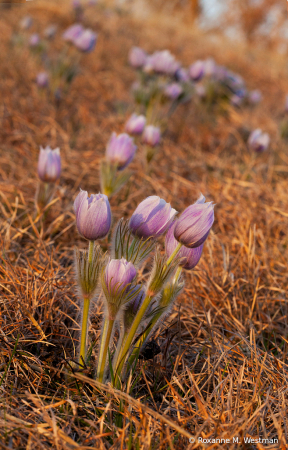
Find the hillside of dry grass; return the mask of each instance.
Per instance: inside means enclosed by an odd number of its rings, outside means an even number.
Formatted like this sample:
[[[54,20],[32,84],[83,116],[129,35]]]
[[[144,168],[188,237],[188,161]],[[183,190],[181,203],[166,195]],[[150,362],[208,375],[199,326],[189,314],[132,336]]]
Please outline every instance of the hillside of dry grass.
[[[10,40],[24,14],[23,6],[0,12],[0,225],[1,229],[0,304],[0,449],[194,449],[287,449],[287,383],[288,356],[287,275],[288,161],[287,144],[280,138],[278,129],[283,113],[285,95],[288,90],[287,71],[283,57],[211,37],[165,18],[153,17],[142,22],[112,8],[99,5],[93,13],[84,15],[84,23],[100,34],[94,53],[83,57],[80,76],[76,78],[69,93],[60,104],[38,91],[34,79],[41,66],[25,47],[11,47]],[[230,106],[223,114],[189,103],[182,105],[171,118],[161,146],[149,174],[144,173],[140,151],[131,165],[134,173],[129,184],[111,200],[114,224],[122,216],[129,217],[142,199],[149,195],[158,194],[180,211],[195,201],[201,192],[215,204],[215,222],[198,268],[185,274],[186,287],[170,314],[155,332],[154,338],[161,348],[161,353],[151,360],[140,360],[135,373],[123,392],[95,383],[91,369],[68,376],[70,364],[75,355],[79,337],[79,308],[73,269],[73,246],[85,246],[76,230],[72,203],[80,187],[92,193],[99,190],[99,164],[112,131],[121,132],[125,121],[134,108],[130,90],[136,75],[126,61],[131,45],[139,45],[149,52],[168,47],[186,67],[196,59],[212,56],[220,63],[241,74],[250,89],[260,88],[264,98],[260,106],[237,109]],[[46,218],[35,214],[34,200],[37,183],[37,162],[40,144],[61,148],[63,171],[55,200]],[[35,19],[34,30],[39,31],[51,22],[58,24],[58,37],[51,45],[51,52],[59,50],[62,30],[73,22],[71,8],[65,4],[31,2],[25,9]],[[247,133],[258,126],[271,134],[271,147],[266,153],[254,155],[246,148]],[[91,361],[94,368],[102,314],[101,299],[94,307],[90,328],[90,340],[96,342]],[[269,444],[243,442],[248,437],[276,440]],[[202,443],[204,439],[231,439],[230,443]],[[109,240],[102,242],[104,249],[109,247]],[[195,443],[188,443],[191,436],[196,438]]]

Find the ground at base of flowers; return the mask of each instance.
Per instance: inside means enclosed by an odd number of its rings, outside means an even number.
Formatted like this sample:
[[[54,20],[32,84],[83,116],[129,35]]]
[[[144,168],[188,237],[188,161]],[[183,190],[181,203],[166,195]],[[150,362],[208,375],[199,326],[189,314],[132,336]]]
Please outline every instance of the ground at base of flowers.
[[[100,33],[94,54],[84,57],[80,75],[73,83],[69,95],[58,105],[37,88],[34,82],[40,63],[25,50],[11,49],[9,40],[24,14],[24,7],[1,11],[0,22],[0,112],[0,229],[1,233],[0,300],[0,449],[192,449],[287,448],[287,389],[288,373],[287,270],[288,164],[287,145],[279,136],[278,126],[282,119],[284,97],[288,90],[287,75],[283,60],[266,51],[244,46],[235,47],[225,41],[212,42],[209,37],[178,24],[151,20],[150,26],[112,8],[99,5],[96,15],[84,16],[85,25]],[[71,365],[76,357],[79,340],[79,307],[74,278],[73,255],[75,245],[85,248],[86,243],[76,234],[73,201],[80,187],[92,193],[99,191],[99,168],[106,144],[112,131],[121,132],[128,115],[134,111],[130,89],[136,74],[127,64],[127,53],[135,43],[149,52],[167,47],[187,66],[197,59],[211,56],[244,77],[250,89],[261,88],[264,98],[260,106],[210,111],[198,104],[183,104],[171,118],[162,144],[148,174],[143,169],[141,147],[131,166],[134,173],[127,186],[110,200],[115,224],[123,215],[127,219],[146,195],[159,195],[180,211],[195,201],[201,192],[215,204],[215,224],[196,270],[185,275],[186,286],[168,317],[155,332],[152,341],[121,392],[95,382],[96,351],[102,316],[102,300],[93,306],[89,335],[92,344],[90,366],[71,374]],[[47,214],[36,214],[34,202],[37,180],[36,171],[39,145],[62,148],[63,172],[53,203]],[[26,7],[39,29],[52,22],[61,30],[73,23],[73,15],[68,4],[32,2]],[[270,133],[272,143],[269,151],[259,155],[250,154],[246,145],[247,133],[258,126]],[[246,438],[271,440],[268,444],[245,442]],[[108,246],[108,240],[101,243],[105,250]]]

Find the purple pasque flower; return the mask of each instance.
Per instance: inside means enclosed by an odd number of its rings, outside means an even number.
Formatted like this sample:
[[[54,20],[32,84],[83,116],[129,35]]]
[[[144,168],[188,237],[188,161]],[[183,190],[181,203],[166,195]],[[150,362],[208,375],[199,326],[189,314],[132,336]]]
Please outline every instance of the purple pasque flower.
[[[124,133],[118,135],[114,132],[113,132],[107,145],[106,149],[106,153],[105,155],[107,160],[113,164],[116,164],[118,170],[122,170],[131,162],[134,157],[137,147],[134,143],[134,140],[128,134]]]
[[[49,76],[47,72],[43,71],[44,72],[39,72],[36,77],[36,82],[38,86],[38,87],[43,88],[47,87],[49,84]]]
[[[201,80],[205,74],[205,62],[201,60],[197,60],[196,62],[192,64],[189,68],[189,73],[190,79],[196,82],[197,81]]]
[[[84,30],[83,26],[80,24],[74,24],[66,29],[62,36],[65,41],[70,42],[74,42],[75,38],[76,40]]]
[[[160,128],[152,125],[147,125],[144,130],[142,140],[144,141],[142,142],[149,145],[152,147],[153,147],[159,144],[161,139],[161,133]]]
[[[119,295],[119,293],[129,289],[137,273],[136,269],[132,263],[127,261],[124,257],[120,259],[111,259],[108,263],[105,270],[104,276],[104,280],[105,286],[107,290],[108,295],[112,298],[115,296]]]
[[[35,33],[31,35],[29,39],[29,45],[30,47],[34,47],[38,46],[40,42],[40,38],[38,34],[36,33]]]
[[[151,237],[155,238],[163,234],[168,228],[177,213],[175,209],[171,208],[171,205],[164,200],[157,196],[149,196],[139,204],[129,221],[129,227],[133,235],[134,235],[140,238],[147,239]]]
[[[203,244],[208,236],[214,221],[214,205],[210,202],[205,203],[205,198],[202,194],[196,202],[185,209],[176,223],[174,230],[174,236],[176,240],[186,247],[191,248],[195,248]]]
[[[61,164],[60,149],[58,148],[52,150],[48,145],[45,149],[40,146],[40,152],[38,162],[38,175],[40,179],[44,182],[49,183],[53,183],[57,181],[60,177],[61,173]]]
[[[29,29],[32,25],[33,23],[33,19],[29,16],[25,16],[21,19],[20,23],[20,27],[25,30]]]
[[[269,146],[270,142],[270,138],[268,133],[265,133],[259,128],[253,131],[250,135],[248,139],[248,147],[252,150],[258,153],[260,153],[267,150]]]
[[[249,102],[253,104],[258,104],[262,99],[262,94],[260,90],[257,89],[255,90],[250,91],[249,96]]]
[[[96,44],[98,35],[96,33],[89,29],[84,29],[74,40],[73,38],[73,42],[77,49],[84,52],[91,52],[94,48]]]
[[[101,193],[88,195],[87,191],[80,190],[80,192],[77,196],[74,202],[74,209],[76,217],[76,223],[79,234],[86,239],[93,241],[104,238],[109,232],[111,225],[111,211],[109,201],[107,196]]]
[[[132,47],[129,53],[128,59],[130,64],[133,68],[138,69],[142,68],[146,63],[147,55],[145,51],[139,47],[133,46],[135,47]]]
[[[157,51],[152,54],[149,60],[149,64],[153,68],[154,72],[173,76],[177,71],[180,67],[180,63],[175,59],[174,55],[171,54],[169,50],[164,50],[162,51]]]
[[[57,26],[53,24],[52,24],[48,26],[47,26],[44,31],[44,37],[48,38],[46,39],[50,39],[54,38],[55,35],[57,30]]]
[[[201,257],[204,243],[198,247],[194,248],[190,248],[183,246],[181,248],[177,255],[177,257],[181,258],[180,265],[185,269],[190,270],[194,268],[198,263]],[[174,221],[170,226],[165,238],[165,247],[167,259],[171,256],[177,247],[178,243],[174,236],[174,231],[177,221]]]
[[[134,134],[139,135],[137,134],[142,134],[143,131],[146,123],[146,117],[143,115],[138,115],[134,113],[129,117],[125,125],[125,130],[127,133]]]
[[[183,89],[181,85],[180,84],[175,82],[167,85],[164,90],[165,95],[169,98],[173,100],[175,100],[179,98],[179,96],[183,93]]]
[[[186,83],[190,81],[189,74],[188,75],[188,70],[184,68],[181,67],[176,71],[175,76],[176,80],[182,82]]]

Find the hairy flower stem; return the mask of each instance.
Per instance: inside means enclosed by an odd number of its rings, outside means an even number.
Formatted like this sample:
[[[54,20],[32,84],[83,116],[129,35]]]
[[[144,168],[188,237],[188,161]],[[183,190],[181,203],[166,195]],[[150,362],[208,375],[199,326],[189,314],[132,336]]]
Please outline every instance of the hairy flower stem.
[[[83,312],[82,319],[81,335],[80,340],[80,346],[79,361],[79,365],[83,366],[85,362],[86,354],[86,345],[88,326],[88,322],[90,303],[90,299],[88,298],[84,298]]]
[[[131,347],[134,336],[149,305],[154,295],[147,295],[144,300],[133,322],[129,332],[120,352],[118,360],[119,360],[119,364],[115,371],[114,376],[116,382],[118,388],[119,386],[119,377],[121,374],[126,358]],[[183,244],[179,243],[175,250],[168,259],[165,266],[169,266],[180,250]]]
[[[97,378],[96,378],[98,381],[103,382],[103,380],[105,369],[106,362],[109,346],[111,336],[114,324],[115,319],[110,319],[106,317],[104,323],[103,329],[100,346],[98,361],[97,374]]]
[[[90,298],[85,296],[83,300],[84,302],[83,306],[82,321],[81,331],[80,344],[79,363],[80,365],[84,365],[86,357],[86,346],[88,327],[88,323],[90,304]],[[94,241],[89,241],[89,250],[88,254],[89,270],[90,272],[92,269],[93,252],[94,248]]]

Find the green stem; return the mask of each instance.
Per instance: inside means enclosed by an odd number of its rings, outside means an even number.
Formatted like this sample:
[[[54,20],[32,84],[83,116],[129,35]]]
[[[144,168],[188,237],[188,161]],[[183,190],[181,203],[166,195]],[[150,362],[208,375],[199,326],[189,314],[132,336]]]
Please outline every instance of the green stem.
[[[116,320],[105,318],[100,346],[98,363],[97,374],[97,380],[101,382],[103,382],[104,373],[109,346],[111,336],[113,328],[114,322]]]
[[[91,240],[89,242],[88,259],[89,265],[91,265],[93,260],[93,256],[94,244],[95,241]]]
[[[86,345],[88,326],[88,322],[90,303],[90,299],[88,298],[84,298],[83,314],[82,319],[81,333],[80,342],[79,364],[83,366],[85,362],[86,354]]]
[[[134,336],[141,321],[154,295],[147,295],[144,300],[133,322],[124,344],[118,358],[119,364],[115,372],[114,377],[118,385],[119,383],[119,377],[122,371],[124,363],[125,363],[126,357],[130,349]],[[182,246],[180,242],[165,264],[169,266],[180,250]],[[180,273],[178,276],[179,277]]]

